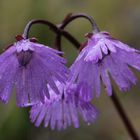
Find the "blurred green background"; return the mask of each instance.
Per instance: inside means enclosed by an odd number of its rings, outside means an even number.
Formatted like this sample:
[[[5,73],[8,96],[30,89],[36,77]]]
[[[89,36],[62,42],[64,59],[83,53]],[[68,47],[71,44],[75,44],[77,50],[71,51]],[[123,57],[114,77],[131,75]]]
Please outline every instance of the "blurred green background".
[[[84,12],[92,16],[93,16],[101,30],[106,30],[110,32],[113,36],[119,39],[133,47],[140,49],[140,0],[23,0],[0,0],[0,44],[1,50],[8,44],[15,41],[14,37],[18,34],[22,34],[25,25],[29,20],[37,18],[47,19],[57,24],[61,22],[65,15],[71,12]],[[15,95],[13,94],[11,98],[9,103],[5,105],[2,103],[0,103],[0,140],[86,140],[129,140],[131,139],[127,133],[124,126],[117,113],[109,97],[106,96],[103,90],[100,99],[94,99],[93,102],[100,111],[100,115],[96,122],[88,126],[81,122],[81,125],[79,129],[75,129],[72,127],[60,132],[52,131],[48,128],[43,128],[42,126],[38,128],[34,127],[30,122],[28,115],[29,108],[20,108],[16,107],[15,100]],[[134,126],[139,134],[140,135],[140,90],[140,76],[139,72],[135,71],[136,74],[139,80],[136,86],[131,89],[127,94],[119,94],[117,87],[118,96]],[[52,46],[53,46],[53,43],[55,35],[44,25],[34,25],[32,29],[30,36],[34,36],[38,38],[39,42]],[[84,42],[84,34],[91,31],[91,26],[86,20],[82,19],[78,19],[72,23],[67,28],[80,42]],[[76,51],[74,48],[67,40],[63,39],[63,51],[65,52],[65,56],[68,60],[69,66],[76,57]]]

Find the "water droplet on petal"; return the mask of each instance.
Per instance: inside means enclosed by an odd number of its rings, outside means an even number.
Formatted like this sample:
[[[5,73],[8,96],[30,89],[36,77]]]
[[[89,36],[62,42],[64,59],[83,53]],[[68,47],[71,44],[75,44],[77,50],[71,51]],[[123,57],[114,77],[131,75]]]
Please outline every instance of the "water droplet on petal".
[[[88,126],[92,124],[88,122],[87,124]]]

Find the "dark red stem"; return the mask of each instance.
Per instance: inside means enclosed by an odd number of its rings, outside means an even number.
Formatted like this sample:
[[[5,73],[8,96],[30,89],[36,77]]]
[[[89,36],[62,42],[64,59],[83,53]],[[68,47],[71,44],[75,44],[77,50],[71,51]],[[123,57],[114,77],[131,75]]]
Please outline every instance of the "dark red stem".
[[[130,135],[133,139],[134,140],[139,140],[139,138],[137,134],[130,121],[126,114],[124,109],[121,104],[113,88],[113,93],[111,97],[111,99],[115,107],[118,112],[118,113],[120,116],[125,126],[125,127]]]
[[[71,13],[67,15],[61,24],[58,25],[58,27],[61,27],[59,28],[64,29],[69,23],[78,18],[84,18],[88,20],[91,24],[93,32],[96,33],[100,31],[94,19],[90,16],[84,13],[77,13],[75,14]]]
[[[23,35],[22,35],[25,39],[28,38],[30,29],[34,24],[43,24],[49,26],[51,30],[52,30],[56,33],[59,32],[57,27],[55,26],[57,25],[55,25],[49,21],[40,19],[36,19],[29,21],[26,25],[24,29]]]
[[[29,32],[31,28],[34,24],[43,24],[48,26],[54,33],[62,35],[68,40],[75,46],[79,46],[79,45],[78,41],[73,38],[73,36],[66,31],[64,30],[60,30],[56,25],[51,22],[47,20],[37,19],[33,20],[32,20],[27,23],[24,29],[24,31],[22,37],[26,39],[29,37]]]

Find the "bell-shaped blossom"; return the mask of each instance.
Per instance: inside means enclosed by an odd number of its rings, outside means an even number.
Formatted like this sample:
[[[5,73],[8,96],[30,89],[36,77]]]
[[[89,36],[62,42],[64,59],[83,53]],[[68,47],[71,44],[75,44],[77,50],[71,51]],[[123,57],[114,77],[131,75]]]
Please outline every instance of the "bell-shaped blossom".
[[[94,122],[97,117],[97,111],[93,105],[89,102],[85,102],[85,101],[78,98],[79,93],[78,88],[79,90],[78,86],[74,85],[69,85],[68,83],[65,85],[58,82],[56,82],[60,92],[60,94],[55,94],[55,93],[49,86],[48,88],[50,92],[50,99],[46,98],[44,104],[42,103],[35,105],[31,108],[30,114],[31,122],[35,123],[35,126],[40,126],[40,125],[43,121],[44,126],[47,127],[48,127],[49,124],[52,130],[56,129],[55,128],[59,130],[65,129],[73,124],[75,128],[78,128],[79,126],[79,116],[88,124]]]
[[[53,79],[55,78],[56,79],[60,82],[65,83],[65,81],[67,77],[68,71],[66,67],[64,66],[65,60],[61,57],[59,56],[60,52],[42,44],[40,44],[36,42],[34,42],[34,39],[25,39],[21,37],[18,36],[17,41],[17,42],[12,45],[0,55],[0,98],[3,102],[7,103],[9,100],[12,90],[15,84],[16,90],[16,97],[17,105],[20,106],[27,106],[35,104],[41,101],[44,101],[44,94],[46,95],[45,96],[49,97],[49,93],[46,87],[47,84],[54,90],[56,94],[59,94],[59,91]]]
[[[86,100],[88,100],[92,99],[94,94],[98,97],[100,96],[100,89],[101,81],[103,82],[107,95],[111,95],[112,93],[112,88],[110,80],[110,75],[121,91],[125,91],[129,90],[132,85],[136,84],[136,80],[137,80],[134,74],[131,70],[130,66],[138,70],[140,70],[140,51],[133,48],[130,48],[129,46],[110,36],[108,32],[98,32],[100,33],[90,34],[87,35],[88,39],[84,47],[70,68],[72,73],[71,78],[71,83],[75,83],[79,84],[81,83],[89,86],[88,91],[89,92],[84,92],[85,95],[81,94],[79,95]]]

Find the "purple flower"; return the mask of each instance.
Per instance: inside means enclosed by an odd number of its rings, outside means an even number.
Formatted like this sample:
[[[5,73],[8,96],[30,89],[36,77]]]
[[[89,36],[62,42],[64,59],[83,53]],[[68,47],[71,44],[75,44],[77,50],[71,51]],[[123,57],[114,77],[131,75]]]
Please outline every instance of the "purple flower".
[[[133,48],[131,48],[127,45],[113,38],[106,32],[100,32],[93,35],[94,34],[88,34],[88,38],[89,38],[86,44],[73,64],[70,69],[72,73],[71,80],[72,83],[81,83],[85,85],[86,83],[89,87],[88,92],[84,92],[85,95],[80,94],[79,96],[80,96],[86,100],[88,100],[92,99],[93,95],[94,92],[98,98],[100,95],[100,83],[102,79],[103,84],[104,84],[107,95],[111,95],[112,93],[112,89],[109,75],[109,73],[121,91],[125,91],[129,89],[130,89],[131,85],[136,83],[136,78],[129,66],[133,67],[139,70],[140,70],[140,51],[137,50]],[[89,98],[84,98],[87,97]]]
[[[61,94],[55,94],[55,92],[50,88],[49,87],[50,95],[50,99],[46,98],[45,103],[40,103],[32,107],[30,113],[30,117],[32,122],[35,123],[35,126],[39,126],[43,121],[46,128],[50,124],[51,129],[53,129],[53,131],[56,127],[58,130],[65,129],[73,124],[75,128],[78,128],[79,126],[79,121],[78,116],[80,115],[84,121],[88,124],[89,124],[95,120],[97,116],[97,112],[93,105],[89,102],[86,102],[78,98],[78,86],[74,85],[70,85],[67,83],[66,85],[58,83],[57,81],[57,85]]]
[[[46,87],[47,84],[54,90],[56,94],[59,94],[58,88],[54,82],[54,78],[63,83],[65,82],[67,75],[68,72],[66,67],[64,66],[65,60],[61,57],[58,54],[62,53],[58,51],[48,47],[42,44],[37,43],[32,39],[26,39],[20,38],[17,42],[12,45],[4,52],[0,55],[0,98],[3,102],[7,103],[10,97],[14,84],[16,87],[16,97],[17,105],[20,106],[27,106],[35,104],[41,101],[44,101],[44,94],[46,95],[45,96],[49,97],[49,93],[47,88]]]

